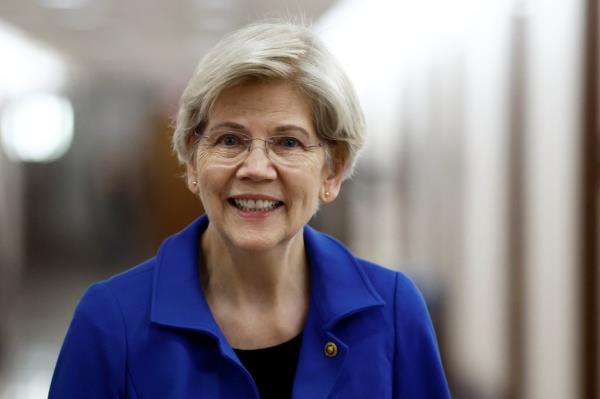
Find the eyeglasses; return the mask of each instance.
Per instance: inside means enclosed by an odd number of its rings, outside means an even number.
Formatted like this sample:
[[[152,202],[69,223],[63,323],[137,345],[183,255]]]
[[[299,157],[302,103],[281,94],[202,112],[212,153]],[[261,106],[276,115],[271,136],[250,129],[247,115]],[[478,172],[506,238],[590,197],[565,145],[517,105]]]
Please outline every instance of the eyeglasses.
[[[267,156],[274,162],[282,165],[291,166],[298,166],[307,161],[316,148],[322,147],[323,143],[315,144],[308,144],[306,139],[291,135],[272,136],[266,139],[258,138],[252,138],[246,135],[235,132],[224,132],[199,137],[199,144],[207,153],[223,163],[230,164],[234,164],[238,162],[251,152],[254,141],[260,141],[264,142],[264,149]]]

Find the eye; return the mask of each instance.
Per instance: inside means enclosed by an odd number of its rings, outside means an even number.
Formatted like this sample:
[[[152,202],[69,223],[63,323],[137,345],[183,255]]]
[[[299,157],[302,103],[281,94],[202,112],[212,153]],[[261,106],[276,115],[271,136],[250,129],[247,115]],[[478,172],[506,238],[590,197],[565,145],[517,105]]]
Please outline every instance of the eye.
[[[297,138],[285,136],[281,136],[283,137],[274,137],[273,140],[274,144],[279,147],[287,149],[299,149],[303,147],[303,144]]]
[[[243,138],[237,135],[229,133],[230,134],[224,134],[220,136],[218,136],[215,142],[215,145],[218,146],[231,147],[238,146],[242,144],[243,144]]]

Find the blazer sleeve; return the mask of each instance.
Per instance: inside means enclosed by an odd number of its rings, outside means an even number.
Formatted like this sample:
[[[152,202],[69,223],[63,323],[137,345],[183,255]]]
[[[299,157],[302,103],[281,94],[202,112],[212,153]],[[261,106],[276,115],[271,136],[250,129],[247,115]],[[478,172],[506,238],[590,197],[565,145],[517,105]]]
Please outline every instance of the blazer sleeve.
[[[397,273],[396,278],[395,301],[395,328],[396,332],[394,366],[394,399],[419,398],[441,399],[450,398],[450,394],[443,368],[434,329],[423,297],[412,281],[401,273]]]
[[[54,372],[49,392],[49,399],[57,399],[84,398],[88,399],[101,398],[124,398],[126,353],[125,326],[122,314],[115,297],[111,295],[105,283],[97,283],[88,288],[77,307],[63,343]]]

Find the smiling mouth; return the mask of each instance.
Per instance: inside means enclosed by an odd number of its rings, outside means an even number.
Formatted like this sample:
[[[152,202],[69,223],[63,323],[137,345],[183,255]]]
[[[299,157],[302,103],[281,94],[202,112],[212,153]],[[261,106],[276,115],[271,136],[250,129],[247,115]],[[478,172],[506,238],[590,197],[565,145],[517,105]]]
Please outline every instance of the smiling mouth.
[[[279,201],[267,200],[261,200],[232,198],[228,200],[230,204],[239,209],[246,212],[264,212],[273,210],[283,205],[283,202]]]

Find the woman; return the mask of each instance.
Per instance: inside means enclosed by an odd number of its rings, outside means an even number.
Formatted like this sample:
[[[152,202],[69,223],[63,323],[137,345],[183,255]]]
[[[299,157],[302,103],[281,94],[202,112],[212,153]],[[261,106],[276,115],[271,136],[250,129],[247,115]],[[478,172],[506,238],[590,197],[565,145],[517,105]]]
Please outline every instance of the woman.
[[[406,276],[355,257],[337,241],[306,226],[319,207],[336,199],[343,180],[350,175],[363,140],[363,120],[358,101],[346,76],[315,35],[307,28],[285,23],[265,23],[244,28],[225,39],[203,58],[182,96],[173,143],[179,159],[185,166],[188,189],[201,200],[207,214],[165,241],[155,257],[122,274],[89,287],[78,306],[59,356],[50,391],[50,398],[358,398],[445,398],[449,395],[430,319],[420,293]]]

